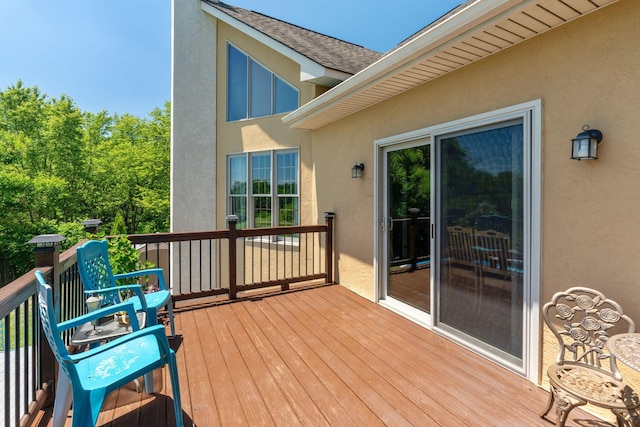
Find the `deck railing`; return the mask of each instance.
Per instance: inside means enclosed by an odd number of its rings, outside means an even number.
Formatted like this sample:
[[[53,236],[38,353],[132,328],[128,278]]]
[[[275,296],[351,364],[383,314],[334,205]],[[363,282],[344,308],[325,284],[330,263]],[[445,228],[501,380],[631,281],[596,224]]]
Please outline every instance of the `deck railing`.
[[[0,289],[0,354],[2,358],[2,378],[0,378],[0,391],[2,395],[0,406],[4,426],[29,425],[30,414],[34,414],[45,405],[53,389],[56,370],[55,360],[41,331],[37,307],[37,300],[34,269]],[[74,247],[59,255],[52,247],[49,265],[38,266],[55,290],[57,314],[60,322],[83,314],[86,310],[83,303],[82,288],[77,272],[76,254]],[[67,343],[70,337],[68,332],[62,337]]]
[[[324,225],[284,227],[237,230],[235,218],[228,218],[229,229],[204,232],[178,233],[163,233],[127,236],[146,259],[164,270],[165,278],[171,285],[174,300],[226,295],[231,299],[238,298],[238,293],[257,289],[277,286],[284,290],[294,283],[331,283],[333,279],[333,213],[326,213]],[[51,402],[57,369],[54,357],[41,331],[37,308],[37,299],[34,269],[0,289],[0,362],[4,368],[0,377],[0,421],[0,426],[29,426],[40,409]],[[56,313],[60,322],[86,313],[85,298],[77,267],[76,246],[60,254],[52,247],[50,256],[37,256],[37,265],[53,288]],[[67,344],[73,331],[67,331],[63,338]]]

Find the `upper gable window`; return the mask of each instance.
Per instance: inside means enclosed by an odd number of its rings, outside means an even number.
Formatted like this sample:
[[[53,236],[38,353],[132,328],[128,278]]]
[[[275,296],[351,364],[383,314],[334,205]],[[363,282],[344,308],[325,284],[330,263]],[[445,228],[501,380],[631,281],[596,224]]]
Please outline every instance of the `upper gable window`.
[[[228,43],[227,117],[227,121],[235,121],[248,118],[254,118],[289,112],[299,108],[299,95],[298,90],[253,59],[232,45]]]

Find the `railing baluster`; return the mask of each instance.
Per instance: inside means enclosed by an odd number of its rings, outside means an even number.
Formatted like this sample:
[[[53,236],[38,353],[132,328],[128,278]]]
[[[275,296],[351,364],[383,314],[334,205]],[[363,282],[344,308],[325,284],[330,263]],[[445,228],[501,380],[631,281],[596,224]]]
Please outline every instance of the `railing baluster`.
[[[10,329],[9,315],[3,319],[4,325],[3,349],[4,353],[4,364],[5,366],[3,383],[4,387],[4,412],[5,426],[9,426],[10,420],[11,397],[10,384],[10,366],[11,368],[10,359]]]
[[[14,339],[14,349],[13,353],[14,357],[14,377],[15,381],[14,386],[14,395],[15,401],[13,413],[14,412],[15,421],[20,419],[20,382],[21,374],[20,369],[21,365],[20,360],[20,330],[19,326],[21,322],[20,307],[18,307],[14,312],[14,323],[13,327]]]

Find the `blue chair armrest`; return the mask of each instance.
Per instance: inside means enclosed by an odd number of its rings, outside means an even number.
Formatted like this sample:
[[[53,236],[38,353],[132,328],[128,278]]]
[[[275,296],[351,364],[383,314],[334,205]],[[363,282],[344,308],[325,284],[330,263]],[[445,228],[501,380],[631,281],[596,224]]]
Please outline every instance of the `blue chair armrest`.
[[[114,279],[122,279],[133,278],[148,275],[155,275],[158,279],[158,283],[160,290],[166,290],[166,285],[164,280],[163,269],[161,268],[152,268],[150,269],[140,270],[132,272],[118,274],[114,275]]]
[[[124,335],[99,346],[80,353],[72,354],[69,355],[69,359],[75,362],[105,351],[141,337],[151,335],[155,336],[159,344],[163,348],[163,352],[167,355],[170,353],[170,349],[164,327],[163,325],[156,325],[135,331],[129,334]]]
[[[128,303],[123,303],[103,307],[93,312],[85,314],[75,318],[62,322],[58,324],[58,330],[63,331],[76,327],[93,320],[97,320],[101,318],[118,312],[125,311],[129,316],[132,328],[135,331],[140,329],[136,314],[132,303]]]

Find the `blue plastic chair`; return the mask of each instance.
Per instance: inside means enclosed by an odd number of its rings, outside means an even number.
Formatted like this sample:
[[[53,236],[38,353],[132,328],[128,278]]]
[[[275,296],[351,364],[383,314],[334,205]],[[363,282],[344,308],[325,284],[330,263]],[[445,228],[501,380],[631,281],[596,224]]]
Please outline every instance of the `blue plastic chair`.
[[[170,347],[163,326],[157,325],[140,330],[132,303],[123,303],[105,307],[91,313],[57,324],[55,318],[52,290],[38,269],[35,274],[37,279],[40,318],[45,335],[63,373],[71,385],[73,404],[72,427],[95,426],[100,411],[105,398],[109,393],[157,368],[168,365],[172,385],[176,426],[183,426],[183,420],[175,352]],[[61,332],[113,313],[119,311],[127,311],[134,331],[100,346],[75,354],[70,354],[60,336]]]
[[[135,278],[154,274],[158,279],[159,291],[142,295],[145,301],[141,303],[141,296],[137,295],[127,300],[133,303],[136,311],[144,309],[147,313],[147,321],[149,325],[157,324],[157,312],[160,307],[167,306],[172,337],[175,336],[172,301],[170,292],[166,287],[162,268],[153,268],[114,275],[108,258],[108,245],[106,240],[91,240],[77,248],[77,260],[79,272],[86,293],[98,292],[104,295],[106,304],[121,302],[119,290],[124,288],[118,288],[116,280],[121,279]]]

